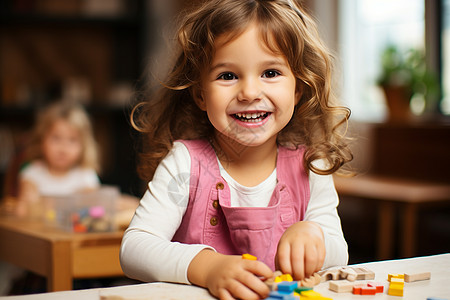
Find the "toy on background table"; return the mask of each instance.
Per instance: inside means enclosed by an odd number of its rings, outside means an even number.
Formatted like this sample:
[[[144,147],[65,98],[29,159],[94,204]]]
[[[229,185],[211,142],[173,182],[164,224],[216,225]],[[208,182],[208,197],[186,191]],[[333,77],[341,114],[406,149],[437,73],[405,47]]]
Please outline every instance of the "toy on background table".
[[[76,233],[97,232],[104,232],[116,230],[116,226],[114,219],[116,211],[117,203],[120,193],[118,188],[114,186],[103,186],[98,189],[65,196],[50,196],[44,197],[44,218],[45,222],[48,226],[57,227],[67,231]]]

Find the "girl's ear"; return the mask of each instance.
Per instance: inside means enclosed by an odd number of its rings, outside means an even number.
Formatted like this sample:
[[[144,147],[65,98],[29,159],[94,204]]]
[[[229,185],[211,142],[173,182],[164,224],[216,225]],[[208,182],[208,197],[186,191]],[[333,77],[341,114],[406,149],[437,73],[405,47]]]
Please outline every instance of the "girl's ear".
[[[197,105],[201,110],[206,111],[206,104],[203,98],[202,92],[200,87],[198,86],[196,86],[191,88],[191,94],[194,100]]]
[[[299,102],[302,96],[303,92],[303,90],[302,86],[298,86],[296,87],[295,96],[295,104],[296,106]]]

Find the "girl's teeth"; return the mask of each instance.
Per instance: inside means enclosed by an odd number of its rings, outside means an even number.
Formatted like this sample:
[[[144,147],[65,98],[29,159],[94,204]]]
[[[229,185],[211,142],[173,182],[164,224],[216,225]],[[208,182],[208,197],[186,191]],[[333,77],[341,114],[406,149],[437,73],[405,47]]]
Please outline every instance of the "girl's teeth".
[[[267,113],[260,112],[258,113],[237,113],[235,114],[237,118],[238,118],[242,121],[247,122],[253,122],[251,123],[261,122],[263,118],[267,116]]]

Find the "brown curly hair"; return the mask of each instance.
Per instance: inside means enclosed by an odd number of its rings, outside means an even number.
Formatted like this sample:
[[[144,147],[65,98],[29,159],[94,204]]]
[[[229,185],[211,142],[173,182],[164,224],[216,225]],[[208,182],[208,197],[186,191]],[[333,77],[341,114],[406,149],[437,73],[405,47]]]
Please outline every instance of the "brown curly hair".
[[[344,134],[350,113],[348,108],[334,105],[335,97],[331,91],[332,73],[332,56],[321,42],[314,22],[297,0],[209,0],[184,16],[178,31],[178,54],[167,79],[156,94],[136,105],[131,113],[131,121],[134,128],[143,134],[138,172],[143,180],[151,180],[157,166],[170,150],[176,139],[195,139],[212,137],[214,130],[205,112],[198,108],[192,96],[193,89],[198,88],[201,78],[201,72],[212,62],[215,39],[224,34],[230,35],[230,40],[242,34],[250,23],[255,22],[259,25],[260,34],[267,47],[275,53],[280,53],[285,56],[296,79],[296,85],[302,92],[301,98],[296,106],[291,120],[278,135],[277,144],[289,147],[306,146],[305,157],[305,168],[319,174],[332,174],[353,158]],[[318,169],[312,162],[318,159],[324,159],[327,163],[325,169]]]

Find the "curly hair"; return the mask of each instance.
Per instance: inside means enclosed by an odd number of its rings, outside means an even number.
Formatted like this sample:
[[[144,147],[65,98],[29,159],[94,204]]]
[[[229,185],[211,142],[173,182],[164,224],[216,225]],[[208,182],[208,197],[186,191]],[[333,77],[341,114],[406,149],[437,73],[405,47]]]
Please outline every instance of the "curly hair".
[[[80,167],[96,169],[94,170],[98,171],[99,167],[98,146],[95,140],[91,121],[88,114],[82,105],[62,101],[58,101],[40,110],[38,114],[27,151],[26,157],[29,161],[37,159],[44,160],[44,154],[42,150],[42,144],[45,137],[54,124],[59,120],[65,120],[80,133],[83,147],[83,150],[79,162]]]
[[[230,41],[243,33],[250,23],[257,22],[262,40],[271,51],[285,56],[296,79],[296,85],[302,92],[302,97],[294,109],[294,113],[290,121],[277,137],[277,144],[288,147],[305,146],[305,168],[319,174],[332,174],[353,158],[345,137],[345,131],[350,112],[349,108],[335,105],[336,98],[332,92],[332,56],[321,41],[314,21],[297,0],[209,0],[185,15],[178,30],[178,53],[167,79],[156,94],[136,105],[131,113],[131,121],[134,128],[143,134],[138,172],[143,180],[151,180],[157,166],[170,150],[175,140],[184,139],[210,138],[213,134],[214,130],[205,112],[198,108],[192,96],[193,90],[199,86],[202,72],[213,60],[215,39],[226,34]],[[326,163],[326,169],[319,169],[312,163],[318,159],[323,159]]]

